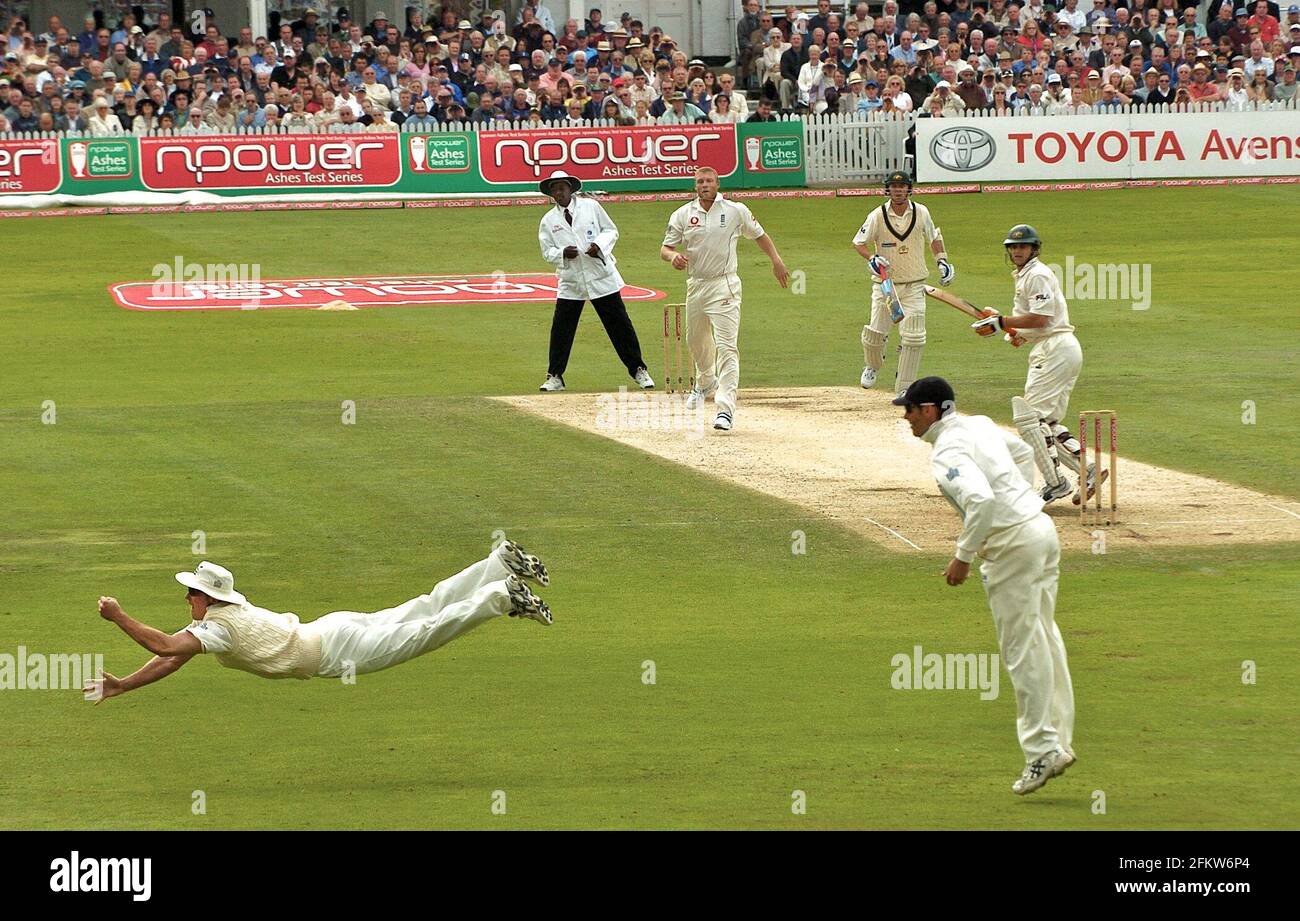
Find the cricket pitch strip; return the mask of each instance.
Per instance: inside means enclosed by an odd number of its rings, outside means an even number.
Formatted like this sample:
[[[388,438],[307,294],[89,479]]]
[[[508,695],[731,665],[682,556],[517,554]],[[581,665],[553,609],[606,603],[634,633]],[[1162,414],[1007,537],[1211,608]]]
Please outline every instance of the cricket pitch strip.
[[[899,552],[948,553],[961,527],[955,512],[939,494],[930,472],[930,447],[912,436],[889,392],[849,387],[742,389],[737,400],[736,429],[726,434],[712,431],[713,402],[698,415],[685,413],[682,396],[659,392],[602,394],[559,393],[495,398],[516,409],[627,445],[698,472],[764,493],[805,509],[812,518],[834,521]],[[1300,501],[1262,494],[1239,486],[1130,460],[1120,453],[1118,525],[1087,530],[1079,522],[1079,509],[1066,498],[1047,506],[1066,549],[1089,550],[1097,530],[1105,530],[1108,549],[1182,545],[1300,541]]]

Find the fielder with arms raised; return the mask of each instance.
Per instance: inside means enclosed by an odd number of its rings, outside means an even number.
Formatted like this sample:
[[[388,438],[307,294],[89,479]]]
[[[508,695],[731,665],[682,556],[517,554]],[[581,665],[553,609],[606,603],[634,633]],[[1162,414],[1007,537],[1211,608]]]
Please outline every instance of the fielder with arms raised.
[[[980,573],[993,617],[1001,655],[1016,691],[1018,735],[1027,763],[1011,790],[1019,796],[1033,792],[1076,762],[1072,746],[1074,702],[1064,643],[1054,618],[1058,584],[1060,548],[1056,531],[1032,485],[1032,456],[1024,442],[997,426],[989,417],[958,415],[953,389],[940,377],[919,378],[893,404],[903,406],[913,434],[932,445],[932,470],[941,493],[956,509],[964,522],[954,556],[943,573],[949,586],[962,585],[977,554],[982,558]]]
[[[1034,460],[1044,479],[1043,500],[1048,503],[1071,493],[1072,488],[1060,469],[1060,459],[1078,476],[1083,465],[1079,443],[1062,422],[1082,366],[1082,351],[1069,320],[1068,306],[1054,273],[1038,259],[1042,243],[1036,230],[1028,224],[1018,224],[1009,231],[1004,241],[1005,250],[1014,268],[1015,289],[1012,316],[1001,316],[995,308],[984,308],[986,318],[971,325],[982,337],[1002,331],[1016,334],[1032,345],[1024,396],[1012,398],[1013,423],[1033,452]],[[1092,497],[1097,486],[1095,465],[1088,464],[1086,477],[1087,497]],[[1082,499],[1081,491],[1075,491],[1073,503],[1078,504]],[[1102,483],[1109,477],[1109,471],[1102,471]]]
[[[732,430],[739,376],[738,340],[741,300],[741,283],[737,271],[736,246],[740,236],[753,239],[771,261],[773,274],[782,288],[787,286],[789,273],[774,244],[745,205],[724,199],[720,191],[717,171],[707,167],[695,171],[696,198],[672,213],[661,249],[661,258],[687,274],[687,323],[688,345],[697,374],[696,385],[685,404],[688,411],[700,406],[710,393],[716,392],[715,430]]]
[[[337,611],[303,625],[295,614],[273,612],[253,605],[235,589],[233,575],[222,567],[204,560],[193,573],[177,573],[176,580],[188,588],[186,597],[193,619],[188,626],[171,635],[129,617],[113,597],[100,597],[99,613],[155,656],[135,673],[120,679],[106,672],[85,688],[87,697],[98,702],[161,680],[179,669],[196,654],[211,653],[219,664],[269,678],[332,678],[381,670],[430,652],[489,619],[505,614],[550,624],[553,618],[547,605],[525,585],[523,579],[549,585],[547,567],[516,544],[505,540],[489,557],[438,583],[431,592],[391,608],[372,613]]]
[[[899,320],[900,350],[895,382],[895,394],[902,394],[917,376],[926,339],[924,286],[929,274],[925,253],[927,245],[937,261],[941,285],[948,286],[955,277],[955,269],[948,260],[942,235],[925,206],[911,201],[912,180],[905,172],[894,172],[886,177],[884,184],[889,200],[870,214],[853,239],[853,244],[858,253],[869,262],[875,282],[872,289],[870,323],[863,327],[861,338],[866,363],[859,383],[865,388],[873,387],[883,363],[883,352],[889,331],[895,319]],[[892,316],[890,300],[882,290],[881,268],[888,271],[900,302],[902,318]]]

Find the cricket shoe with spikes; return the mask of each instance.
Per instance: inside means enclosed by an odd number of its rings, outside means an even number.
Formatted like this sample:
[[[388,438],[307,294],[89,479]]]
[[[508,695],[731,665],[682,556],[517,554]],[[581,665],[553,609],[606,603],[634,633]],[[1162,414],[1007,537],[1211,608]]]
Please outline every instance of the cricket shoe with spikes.
[[[565,390],[565,385],[562,376],[548,373],[545,382],[538,388],[542,392],[556,392]]]
[[[1012,792],[1018,795],[1026,795],[1039,789],[1047,783],[1051,778],[1062,774],[1073,759],[1060,747],[1026,764],[1021,776],[1012,786]]]
[[[865,389],[871,389],[877,381],[878,371],[869,367],[865,367],[860,378],[860,384]]]
[[[553,624],[553,618],[550,610],[544,601],[534,594],[518,575],[511,574],[505,581],[512,608],[509,616],[528,618],[547,626]]]
[[[655,383],[649,374],[647,369],[643,368],[638,368],[633,377],[635,381],[641,389],[647,390],[655,388]]]
[[[530,580],[542,586],[548,586],[550,582],[548,571],[544,563],[536,556],[528,553],[518,544],[510,540],[504,540],[498,548],[498,554],[502,562],[511,573],[523,579]]]
[[[1056,775],[1059,776],[1063,775],[1069,767],[1073,766],[1076,762],[1077,758],[1072,748],[1062,746],[1062,750],[1064,757],[1059,760],[1056,770]]]
[[[729,431],[733,428],[731,415],[725,412],[719,412],[717,415],[713,424],[713,429],[721,431]]]
[[[1060,498],[1070,495],[1073,489],[1063,476],[1059,483],[1055,487],[1049,484],[1044,486],[1041,493],[1041,498],[1044,503],[1050,503]]]
[[[1110,470],[1103,470],[1099,479],[1097,476],[1095,464],[1089,464],[1087,476],[1087,499],[1083,500],[1083,493],[1081,489],[1075,490],[1072,501],[1077,507],[1083,501],[1089,501],[1095,496],[1098,488],[1108,480],[1110,474]]]

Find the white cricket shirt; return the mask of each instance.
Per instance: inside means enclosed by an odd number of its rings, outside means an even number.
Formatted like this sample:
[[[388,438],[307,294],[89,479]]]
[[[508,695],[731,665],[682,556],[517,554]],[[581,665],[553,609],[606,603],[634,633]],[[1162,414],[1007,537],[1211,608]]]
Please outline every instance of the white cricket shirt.
[[[727,200],[719,193],[708,211],[701,207],[697,198],[677,209],[670,218],[663,245],[673,247],[685,253],[689,260],[686,271],[689,279],[705,279],[737,274],[736,250],[738,238],[758,239],[766,233],[745,205]]]
[[[965,416],[952,412],[933,424],[922,438],[933,445],[932,471],[941,492],[963,519],[963,528],[957,542],[956,558],[969,563],[989,538],[1000,531],[1023,523],[1041,512],[1044,502],[1032,487],[1034,466],[1032,449],[1018,436],[1002,429],[986,416]]]

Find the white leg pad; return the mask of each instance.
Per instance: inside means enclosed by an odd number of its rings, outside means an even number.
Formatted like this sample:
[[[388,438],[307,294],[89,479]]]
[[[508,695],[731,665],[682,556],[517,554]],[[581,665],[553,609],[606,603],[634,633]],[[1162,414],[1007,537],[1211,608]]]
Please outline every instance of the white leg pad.
[[[883,351],[886,338],[886,333],[872,328],[869,324],[862,328],[861,340],[863,348],[865,365],[878,372],[883,365]]]
[[[1022,438],[1032,449],[1036,465],[1042,474],[1046,483],[1051,486],[1057,486],[1063,478],[1056,458],[1048,445],[1049,428],[1027,401],[1020,397],[1012,397],[1013,421]]]
[[[924,315],[908,313],[900,324],[900,348],[895,386],[896,392],[902,394],[917,377],[926,340]]]

